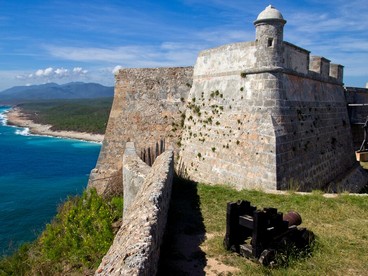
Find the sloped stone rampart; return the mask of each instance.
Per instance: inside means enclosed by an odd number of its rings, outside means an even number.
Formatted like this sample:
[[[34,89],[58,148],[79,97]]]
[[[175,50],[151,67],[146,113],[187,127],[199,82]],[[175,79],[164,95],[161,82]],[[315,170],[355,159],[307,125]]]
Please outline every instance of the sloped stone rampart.
[[[177,154],[181,133],[181,126],[185,110],[185,102],[192,84],[193,67],[169,67],[167,68],[142,68],[122,69],[115,75],[115,90],[114,99],[103,143],[95,169],[91,171],[88,187],[94,187],[100,195],[108,196],[112,194],[118,194],[123,192],[122,177],[122,159],[126,142],[134,141],[138,156],[143,148],[154,147],[157,141],[165,140],[166,146],[172,145]]]
[[[163,235],[165,230],[169,205],[171,194],[173,174],[173,150],[168,150],[161,154],[156,160],[146,177],[135,198],[124,214],[123,223],[115,238],[113,243],[108,252],[104,257],[99,267],[94,275],[155,275],[157,271],[157,267]],[[124,184],[129,186],[129,183]]]

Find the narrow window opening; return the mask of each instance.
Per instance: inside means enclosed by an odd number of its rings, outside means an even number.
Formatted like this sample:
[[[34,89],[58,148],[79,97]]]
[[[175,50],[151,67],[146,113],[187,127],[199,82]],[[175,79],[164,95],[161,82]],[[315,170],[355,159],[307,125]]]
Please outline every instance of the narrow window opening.
[[[268,47],[273,47],[273,38],[268,38]]]

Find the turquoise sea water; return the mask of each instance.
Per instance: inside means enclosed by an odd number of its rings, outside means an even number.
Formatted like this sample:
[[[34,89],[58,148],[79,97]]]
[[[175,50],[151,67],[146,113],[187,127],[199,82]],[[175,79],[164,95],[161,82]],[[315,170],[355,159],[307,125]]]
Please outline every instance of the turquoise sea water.
[[[59,205],[70,195],[80,194],[87,185],[89,172],[95,166],[100,148],[100,144],[68,139],[29,135],[27,129],[7,126],[4,114],[9,107],[0,107],[0,255],[8,254],[24,242],[34,240],[44,228],[45,224],[51,221],[56,212]]]

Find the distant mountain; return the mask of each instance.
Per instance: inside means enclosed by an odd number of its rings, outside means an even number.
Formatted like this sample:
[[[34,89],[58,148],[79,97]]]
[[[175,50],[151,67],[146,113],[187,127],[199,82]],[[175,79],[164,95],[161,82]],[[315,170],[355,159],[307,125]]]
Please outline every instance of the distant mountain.
[[[27,101],[49,100],[54,99],[75,99],[108,97],[112,97],[114,93],[114,87],[109,87],[94,83],[73,82],[69,83],[60,85],[55,83],[49,83],[40,85],[24,86],[17,86],[0,92],[0,103],[5,104],[16,104]]]

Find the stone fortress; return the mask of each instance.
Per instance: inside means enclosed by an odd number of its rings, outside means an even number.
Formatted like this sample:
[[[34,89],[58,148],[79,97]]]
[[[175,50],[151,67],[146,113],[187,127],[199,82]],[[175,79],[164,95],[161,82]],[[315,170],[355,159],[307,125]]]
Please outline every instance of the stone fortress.
[[[199,54],[194,67],[127,69],[120,70],[116,76],[114,100],[101,152],[96,167],[90,174],[89,187],[95,187],[100,194],[122,193],[122,159],[126,142],[133,141],[139,155],[147,147],[154,148],[160,140],[174,147],[175,157],[175,166],[177,173],[192,180],[214,184],[227,184],[236,188],[287,189],[291,188],[306,191],[314,189],[358,191],[367,183],[367,176],[355,159],[350,121],[347,105],[347,94],[351,104],[357,99],[361,102],[367,89],[360,89],[360,94],[353,89],[347,90],[343,85],[343,66],[331,63],[324,57],[310,56],[310,52],[283,40],[283,31],[286,21],[280,12],[270,5],[261,12],[254,23],[256,31],[255,41],[230,44],[203,51]]]
[[[348,109],[348,105],[368,103],[368,89],[343,87],[343,66],[331,63],[326,58],[310,56],[310,52],[283,40],[283,29],[286,21],[278,10],[269,5],[255,20],[256,41],[230,44],[200,52],[194,67],[123,69],[116,75],[115,95],[101,151],[95,169],[91,171],[88,188],[96,188],[99,195],[108,196],[118,193],[124,193],[124,209],[123,222],[112,244],[94,275],[156,275],[169,207],[174,171],[179,175],[192,180],[212,184],[225,184],[240,189],[260,188],[266,190],[295,189],[305,191],[316,189],[359,192],[367,183],[368,176],[356,160],[353,141],[359,144],[362,140],[361,124],[368,115],[368,105]]]

